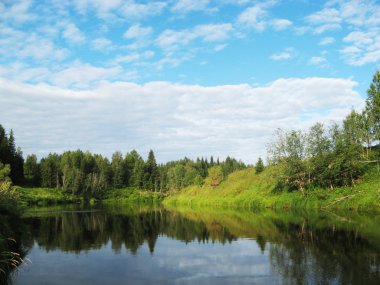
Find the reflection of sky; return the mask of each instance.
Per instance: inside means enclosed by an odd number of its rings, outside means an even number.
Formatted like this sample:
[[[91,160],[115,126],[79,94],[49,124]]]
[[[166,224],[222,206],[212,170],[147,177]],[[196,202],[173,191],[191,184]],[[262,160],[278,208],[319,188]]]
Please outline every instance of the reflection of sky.
[[[28,256],[32,263],[22,267],[15,279],[15,284],[89,284],[93,285],[100,284],[228,284],[280,284],[279,278],[271,275],[269,260],[267,251],[262,254],[260,249],[254,240],[240,239],[229,244],[192,242],[187,244],[162,236],[157,241],[153,255],[150,254],[147,244],[139,248],[135,257],[124,249],[119,254],[115,253],[110,242],[98,250],[92,250],[78,254],[66,253],[57,250],[48,252],[35,245]]]

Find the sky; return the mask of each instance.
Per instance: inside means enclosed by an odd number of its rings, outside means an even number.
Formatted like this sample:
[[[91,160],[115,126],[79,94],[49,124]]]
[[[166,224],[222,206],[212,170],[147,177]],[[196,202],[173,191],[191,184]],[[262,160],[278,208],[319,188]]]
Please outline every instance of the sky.
[[[144,158],[152,148],[159,163],[186,157],[233,157],[252,164],[260,157],[266,158],[266,145],[270,143],[277,128],[305,130],[317,122],[328,124],[341,121],[352,108],[359,110],[363,107],[369,85],[376,70],[380,68],[380,2],[368,0],[333,0],[329,1],[287,0],[254,1],[250,0],[171,0],[151,1],[129,0],[0,0],[0,124],[9,132],[13,128],[17,145],[21,147],[25,156],[34,152],[40,159],[49,153],[80,149],[111,156],[116,149],[124,153],[136,149]]]

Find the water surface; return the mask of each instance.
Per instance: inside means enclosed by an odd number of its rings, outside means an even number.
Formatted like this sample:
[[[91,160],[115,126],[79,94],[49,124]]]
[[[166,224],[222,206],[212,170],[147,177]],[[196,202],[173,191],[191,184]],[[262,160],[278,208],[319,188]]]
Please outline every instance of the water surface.
[[[380,284],[380,218],[376,216],[364,216],[349,214],[318,213],[264,212],[180,209],[159,209],[120,207],[69,208],[49,208],[28,211],[22,221],[23,225],[22,244],[31,262],[23,265],[13,277],[13,284],[283,284]]]

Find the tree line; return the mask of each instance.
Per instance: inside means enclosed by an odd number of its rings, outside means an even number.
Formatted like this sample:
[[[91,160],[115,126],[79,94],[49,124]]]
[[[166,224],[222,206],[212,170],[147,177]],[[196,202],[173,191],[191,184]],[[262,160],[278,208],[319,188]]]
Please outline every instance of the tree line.
[[[268,155],[270,164],[276,165],[277,169],[276,176],[278,189],[299,190],[303,191],[308,188],[316,187],[331,188],[339,186],[354,186],[356,180],[362,176],[367,166],[373,163],[379,163],[380,153],[379,149],[380,135],[380,72],[376,71],[368,90],[365,108],[360,112],[353,110],[348,114],[341,124],[335,123],[328,127],[318,122],[307,131],[295,130],[286,131],[279,129],[275,133],[276,140],[268,145]]]
[[[111,160],[99,154],[93,154],[88,151],[66,151],[61,154],[51,153],[39,161],[35,154],[28,155],[24,161],[20,147],[16,150],[13,130],[8,136],[0,124],[1,147],[0,152],[0,161],[3,165],[0,169],[10,168],[11,172],[10,177],[14,184],[23,185],[34,187],[60,188],[67,192],[77,195],[94,197],[101,196],[106,189],[131,187],[158,192],[175,191],[190,185],[201,185],[209,174],[216,176],[218,184],[231,172],[247,167],[244,163],[228,156],[224,161],[204,158],[198,158],[194,160],[187,158],[162,164],[157,164],[153,150],[150,151],[146,160],[141,157],[135,149],[123,155],[119,150],[113,153]]]

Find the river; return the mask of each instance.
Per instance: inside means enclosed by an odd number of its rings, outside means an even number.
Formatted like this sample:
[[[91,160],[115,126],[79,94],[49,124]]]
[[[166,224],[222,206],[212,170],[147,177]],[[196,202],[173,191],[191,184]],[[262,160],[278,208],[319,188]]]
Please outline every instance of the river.
[[[14,285],[29,284],[92,284],[244,284],[380,284],[380,216],[362,215],[352,213],[308,212],[261,211],[208,209],[170,209],[141,206],[94,206],[89,208],[71,206],[66,207],[32,208],[25,213],[21,221],[22,234],[21,239],[26,262],[11,274]]]

